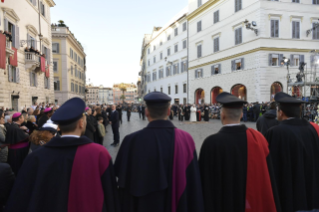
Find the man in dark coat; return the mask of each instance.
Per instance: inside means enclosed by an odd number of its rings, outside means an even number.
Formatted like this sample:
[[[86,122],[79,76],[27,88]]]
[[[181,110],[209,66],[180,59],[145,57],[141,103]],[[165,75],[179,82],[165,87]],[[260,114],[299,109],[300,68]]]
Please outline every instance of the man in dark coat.
[[[92,211],[107,212],[111,211],[120,212],[116,182],[111,158],[105,147],[94,143],[89,139],[83,135],[86,129],[85,102],[79,98],[73,98],[64,103],[51,118],[52,121],[58,124],[62,134],[61,138],[55,137],[49,142],[35,151],[27,157],[20,171],[13,188],[6,206],[6,212],[45,212],[68,212],[72,211],[83,212]]]
[[[8,198],[9,198],[10,192],[13,186],[15,178],[14,174],[9,164],[5,163],[0,163],[0,212],[2,212],[3,207],[6,203]]]
[[[122,106],[120,103],[116,108],[117,111],[119,116],[119,123],[122,124]]]
[[[127,108],[127,121],[130,122],[131,113],[132,109],[131,105],[129,104]]]
[[[103,124],[106,129],[106,125],[107,126],[109,122],[108,121],[108,117],[106,113],[106,106],[103,106],[102,110]]]
[[[228,93],[224,92],[216,96],[216,101],[223,105],[220,118],[223,126],[219,132],[206,138],[201,149],[199,163],[201,175],[205,206],[205,211],[228,212],[276,212],[280,211],[279,203],[273,176],[271,160],[269,156],[268,144],[265,138],[257,131],[240,124],[243,112],[243,106],[246,102]]]
[[[39,119],[38,124],[38,128],[40,128],[50,119],[53,114],[53,109],[51,108],[46,108],[44,111],[44,115]]]
[[[142,119],[145,120],[145,105],[143,104],[141,109]]]
[[[94,127],[94,123],[92,119],[91,118],[92,113],[92,109],[88,107],[85,108],[86,114],[86,118],[87,116],[86,120],[87,124],[86,127],[85,136],[89,138],[90,140],[94,142],[95,139],[94,134],[95,133],[97,129]]]
[[[160,92],[153,92],[146,95],[144,99],[147,105],[146,113],[149,123],[147,127],[141,130],[126,136],[123,141],[115,162],[115,171],[118,181],[122,210],[126,212],[174,212],[179,211],[200,212],[204,212],[201,184],[194,141],[189,133],[176,128],[167,118],[169,111],[170,97]]]
[[[114,146],[118,146],[119,144],[120,137],[119,132],[119,115],[115,105],[112,105],[112,110],[110,118],[110,123],[112,127],[113,134],[113,138],[114,142],[110,145]]]
[[[204,108],[204,121],[208,122],[209,121],[209,117],[210,109],[208,105],[206,104],[205,103],[203,110]]]
[[[301,114],[301,106],[304,102],[296,99],[285,93],[280,92],[275,95],[275,100],[277,104],[277,119],[281,123],[277,126],[270,128],[266,134],[266,139],[268,140],[270,153],[272,159],[281,206],[283,212],[298,211],[317,211],[319,207],[319,139],[318,135],[319,131],[319,126],[313,123],[300,118]]]
[[[185,121],[189,121],[190,117],[190,108],[188,104],[184,106],[186,107],[183,108],[184,115],[185,117]]]
[[[254,106],[254,121],[256,122],[260,114],[260,106],[258,102],[256,102],[256,104]]]
[[[110,117],[112,110],[110,105],[108,105],[106,111],[108,116],[108,120],[110,120]]]
[[[142,107],[141,103],[138,107],[139,118],[141,119],[142,117]]]
[[[5,144],[9,144],[8,153],[8,162],[10,165],[15,175],[17,175],[21,166],[22,166],[23,162],[28,154],[29,150],[29,144],[28,140],[29,136],[25,131],[27,129],[25,126],[21,127],[21,124],[24,123],[24,118],[21,113],[15,113],[12,117],[12,123],[10,126],[7,130]]]
[[[276,112],[276,103],[274,102],[273,101],[270,105],[270,110],[269,110],[266,112],[260,117],[258,119],[256,123],[257,130],[263,134],[265,136],[268,130],[269,129],[274,126],[278,125],[279,121],[278,123]]]

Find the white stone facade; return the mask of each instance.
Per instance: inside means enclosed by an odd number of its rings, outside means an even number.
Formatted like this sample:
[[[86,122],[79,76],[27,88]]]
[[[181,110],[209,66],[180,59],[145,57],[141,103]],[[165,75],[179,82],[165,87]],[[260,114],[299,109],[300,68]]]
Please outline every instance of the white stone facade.
[[[144,79],[146,81],[145,94],[154,91],[161,91],[169,95],[172,99],[172,103],[176,103],[185,104],[187,101],[187,58],[187,22],[186,17],[188,9],[186,8],[179,13],[165,26],[161,28],[159,27],[154,27],[150,40],[144,48],[146,49]]]
[[[50,8],[56,5],[52,0],[42,0],[38,1],[34,0],[16,0],[14,1],[5,1],[4,3],[0,3],[0,17],[1,21],[0,30],[12,32],[13,38],[12,46],[18,49],[17,53],[18,57],[18,65],[14,73],[15,77],[12,78],[12,71],[9,75],[10,68],[8,63],[6,70],[0,69],[0,107],[13,108],[20,111],[24,107],[30,107],[34,101],[54,103],[53,72],[51,42],[51,26]],[[50,77],[46,81],[46,86],[45,83],[45,73],[39,71],[40,64],[39,61],[39,57],[32,53],[32,58],[28,60],[26,59],[27,55],[23,49],[28,46],[33,46],[42,53],[46,53],[46,65],[50,72]],[[36,78],[35,82],[31,82],[30,72],[34,73]],[[39,24],[42,27],[40,32]],[[41,7],[39,10],[39,4],[40,3]],[[10,75],[11,80],[8,79]],[[41,33],[42,37],[39,36]],[[33,40],[31,41],[31,36]]]
[[[222,0],[208,1],[200,7],[196,8],[197,1],[189,0],[190,12],[188,16],[189,28],[189,102],[197,102],[199,97],[195,95],[199,89],[203,89],[206,103],[214,102],[211,92],[213,88],[219,87],[224,91],[231,92],[234,85],[240,84],[246,87],[246,100],[250,102],[261,101],[267,102],[271,100],[273,93],[271,90],[273,83],[281,84],[282,89],[285,93],[287,90],[287,68],[279,66],[281,57],[295,58],[304,58],[304,62],[308,63],[307,68],[310,69],[310,51],[319,47],[319,42],[318,38],[314,38],[311,33],[307,38],[306,31],[312,27],[312,24],[318,20],[319,5],[314,5],[311,0],[300,0],[300,3],[294,3],[288,0],[280,1],[259,1],[249,0],[241,1],[241,9],[235,12],[235,0]],[[247,19],[250,23],[254,20],[257,24],[258,33],[257,37],[253,30],[248,30],[243,23]],[[272,37],[271,20],[276,20],[279,26],[278,37]],[[290,76],[293,82],[297,79],[295,77],[298,70],[300,60],[297,60],[298,64],[290,67]],[[238,28],[242,30],[241,43],[235,45],[235,35]],[[219,50],[214,52],[214,39],[219,37]],[[219,11],[219,20],[214,23],[214,12]],[[233,70],[232,64],[236,65],[241,64],[241,70]],[[269,60],[278,56],[277,61],[274,59],[277,65],[273,66]],[[219,73],[212,75],[212,65],[214,74],[215,67],[219,67]],[[299,22],[298,29],[299,27],[300,33],[293,24]],[[288,93],[292,94],[294,89],[289,88]],[[202,52],[198,56],[198,47]],[[300,38],[293,38],[297,33]],[[201,22],[200,27],[198,31],[198,23]],[[200,74],[195,77],[195,72]]]

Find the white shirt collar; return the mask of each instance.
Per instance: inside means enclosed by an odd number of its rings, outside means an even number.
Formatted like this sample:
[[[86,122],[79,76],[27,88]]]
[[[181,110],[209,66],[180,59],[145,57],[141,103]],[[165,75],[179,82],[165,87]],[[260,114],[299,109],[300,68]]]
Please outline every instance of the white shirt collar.
[[[237,126],[241,125],[241,123],[238,123],[234,124],[228,124],[224,125],[224,127],[228,127]]]
[[[74,135],[62,135],[61,138],[68,137],[80,138],[80,136]]]

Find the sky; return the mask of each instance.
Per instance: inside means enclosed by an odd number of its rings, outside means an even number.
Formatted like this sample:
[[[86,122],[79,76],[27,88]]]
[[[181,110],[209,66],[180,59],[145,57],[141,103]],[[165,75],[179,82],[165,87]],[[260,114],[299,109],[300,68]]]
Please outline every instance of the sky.
[[[141,48],[144,34],[151,34],[152,30],[154,26],[163,26],[175,15],[187,6],[188,0],[105,0],[54,0],[57,5],[51,9],[51,19],[52,23],[58,23],[58,20],[63,20],[83,46],[87,55],[86,61],[87,71],[86,77],[88,83],[92,83],[96,86],[102,85],[106,87],[111,87],[116,83],[132,83],[136,84],[138,79],[138,73],[141,69],[140,64]]]

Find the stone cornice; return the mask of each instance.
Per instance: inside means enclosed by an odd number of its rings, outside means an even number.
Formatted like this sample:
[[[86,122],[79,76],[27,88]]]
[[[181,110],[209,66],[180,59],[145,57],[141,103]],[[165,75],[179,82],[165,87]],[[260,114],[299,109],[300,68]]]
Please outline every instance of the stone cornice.
[[[58,31],[52,31],[52,38],[67,38],[78,50],[80,52],[84,55],[85,58],[86,56],[86,55],[84,51],[84,49],[78,42],[68,29],[66,29],[67,31],[67,33],[62,33]]]
[[[33,35],[38,36],[39,34],[37,30],[34,26],[31,25],[27,25],[26,27],[28,31],[29,34],[31,32]]]
[[[50,7],[52,7],[56,6],[55,2],[52,0],[45,0]]]
[[[193,19],[197,16],[209,9],[209,8],[218,2],[222,0],[210,0],[204,4],[197,9],[187,16],[187,20],[189,21]]]
[[[6,7],[2,7],[2,9],[5,14],[4,16],[8,16],[9,17],[17,22],[21,21],[20,20],[20,19],[13,9],[8,8]]]

